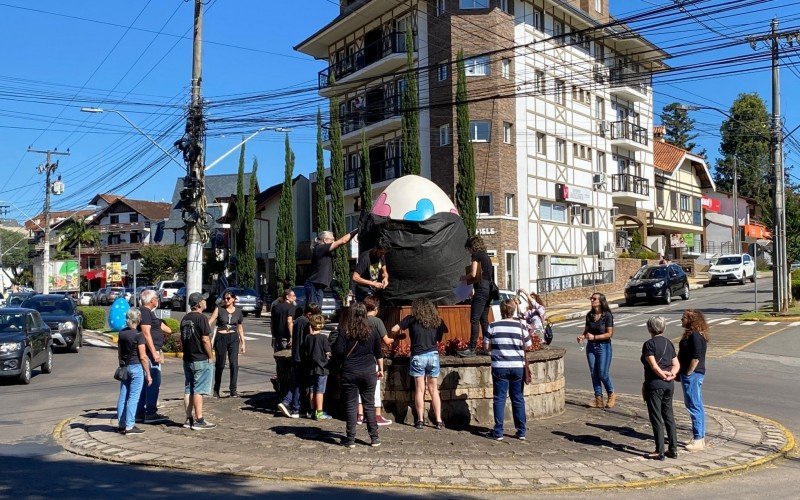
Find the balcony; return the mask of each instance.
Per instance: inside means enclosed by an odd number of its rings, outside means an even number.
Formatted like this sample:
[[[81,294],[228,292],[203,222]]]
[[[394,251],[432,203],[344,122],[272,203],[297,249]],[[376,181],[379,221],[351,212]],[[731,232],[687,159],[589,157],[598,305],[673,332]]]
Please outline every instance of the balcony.
[[[373,42],[365,45],[362,49],[345,56],[340,60],[318,73],[318,87],[322,95],[329,96],[333,94],[330,84],[330,77],[333,76],[338,91],[347,87],[347,83],[390,73],[403,67],[406,62],[406,49],[405,32],[392,32]]]
[[[638,201],[645,201],[649,199],[649,183],[648,179],[629,174],[612,175],[612,196],[615,202],[619,201],[623,203],[634,204]]]
[[[625,148],[629,150],[638,151],[649,151],[649,140],[647,128],[639,126],[633,123],[626,121],[618,121],[610,123],[610,133],[611,145]]]
[[[614,68],[610,70],[611,92],[626,100],[636,102],[648,100],[648,79],[647,75],[638,73],[626,68]]]
[[[141,231],[150,229],[150,221],[139,221],[141,222],[125,223],[120,223],[100,225],[98,228],[101,233],[113,233],[120,232]]]
[[[401,158],[388,158],[384,160],[370,163],[371,178],[373,185],[382,182],[395,179],[401,176],[402,172],[402,162]],[[345,171],[344,176],[344,191],[356,190],[360,187],[360,183],[361,169]]]
[[[401,124],[401,95],[393,95],[375,103],[367,101],[365,108],[348,113],[340,118],[341,141],[344,146],[360,142],[362,128],[368,137],[378,136],[399,128]],[[330,123],[323,130],[323,138],[326,142],[330,140]]]
[[[141,251],[146,244],[142,242],[135,243],[121,242],[120,243],[110,244],[101,244],[100,249],[102,253],[111,253],[132,252],[136,252]]]

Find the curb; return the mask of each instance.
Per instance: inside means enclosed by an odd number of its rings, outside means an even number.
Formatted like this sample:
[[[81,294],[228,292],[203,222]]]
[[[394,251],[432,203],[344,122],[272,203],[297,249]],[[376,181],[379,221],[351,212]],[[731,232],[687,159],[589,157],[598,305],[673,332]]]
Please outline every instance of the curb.
[[[759,318],[740,318],[742,317],[733,318],[740,321],[744,321],[751,322],[749,321],[760,322],[782,322],[787,323],[800,321],[800,316],[780,316],[782,317]]]
[[[711,470],[676,475],[663,478],[646,479],[617,484],[584,484],[545,486],[538,488],[503,486],[448,485],[433,483],[402,483],[402,487],[420,490],[448,491],[531,492],[572,492],[642,488],[666,485],[678,482],[693,481],[754,469],[786,456],[794,449],[796,444],[794,436],[787,428],[778,422],[768,418],[736,410],[714,407],[709,408],[772,425],[784,436],[786,443],[782,448],[768,455],[743,463]],[[321,479],[308,477],[227,470],[222,470],[215,472],[221,475],[310,484],[329,484],[337,486],[371,488],[395,488],[401,484],[392,482],[358,481],[339,479]],[[142,465],[164,469],[194,471],[191,467],[177,463],[167,463],[148,460],[131,461],[116,457],[101,456],[83,448],[75,449],[63,438],[63,429],[75,418],[68,418],[59,422],[55,427],[52,434],[57,443],[68,452],[78,455],[113,463]]]

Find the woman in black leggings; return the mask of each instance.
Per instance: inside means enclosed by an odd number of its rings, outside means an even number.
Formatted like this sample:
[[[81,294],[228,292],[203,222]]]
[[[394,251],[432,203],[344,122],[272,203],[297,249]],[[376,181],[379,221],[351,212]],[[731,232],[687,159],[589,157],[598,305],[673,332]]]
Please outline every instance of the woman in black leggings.
[[[222,304],[215,309],[209,321],[214,326],[216,331],[213,342],[213,346],[216,353],[214,386],[213,391],[214,397],[220,398],[220,387],[227,357],[230,363],[230,373],[229,396],[233,398],[238,397],[237,387],[238,369],[238,355],[246,352],[245,338],[243,324],[243,315],[241,310],[235,306],[236,297],[232,291],[226,289],[222,298]]]
[[[462,280],[473,284],[473,295],[471,301],[470,318],[471,332],[468,348],[458,353],[461,357],[469,357],[474,356],[479,336],[479,326],[482,331],[484,338],[486,338],[488,327],[488,314],[490,306],[490,285],[493,279],[493,268],[483,240],[479,235],[468,237],[465,247],[471,254],[471,264],[469,273],[462,277]]]

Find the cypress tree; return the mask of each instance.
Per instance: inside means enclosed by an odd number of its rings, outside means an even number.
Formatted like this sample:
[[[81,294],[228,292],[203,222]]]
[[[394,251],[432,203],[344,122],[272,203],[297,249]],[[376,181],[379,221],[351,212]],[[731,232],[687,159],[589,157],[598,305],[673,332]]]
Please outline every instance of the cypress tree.
[[[414,45],[413,30],[409,27],[405,34],[407,58],[406,84],[402,94],[402,147],[403,175],[420,175],[421,169],[421,156],[419,144],[418,88],[416,70],[414,63]]]
[[[458,144],[458,178],[456,186],[456,203],[457,209],[463,220],[469,235],[476,235],[477,225],[477,214],[475,184],[475,172],[473,148],[469,135],[469,126],[470,122],[467,95],[465,67],[463,56],[463,51],[459,51],[457,58],[456,121],[456,132]]]
[[[362,213],[369,213],[373,205],[371,171],[369,155],[369,149],[365,134],[362,130],[361,145],[361,169],[359,195],[361,202],[361,209]]]
[[[331,185],[330,191],[332,211],[332,231],[337,238],[346,233],[344,199],[344,159],[341,141],[341,134],[338,97],[333,96],[330,102],[330,138],[331,152],[330,163]],[[337,283],[336,291],[342,300],[346,299],[349,281],[349,264],[347,251],[348,247],[344,245],[334,250],[334,278]]]
[[[325,187],[325,172],[322,139],[322,117],[320,109],[318,107],[317,120],[317,130],[316,157],[317,161],[315,194],[316,202],[316,223],[317,232],[323,231],[329,228],[328,214]]]
[[[257,173],[258,165],[257,158],[254,158],[250,179],[249,194],[246,200],[244,214],[244,237],[243,254],[241,258],[237,259],[237,273],[240,286],[256,288],[257,263],[255,252],[256,251],[254,227],[256,198],[258,194],[257,187]]]
[[[241,144],[238,169],[236,197],[234,203],[234,210],[236,217],[233,225],[236,257],[238,262],[243,256],[244,244],[245,202],[244,180],[245,160],[245,144]]]
[[[292,181],[295,158],[290,146],[288,134],[285,136],[285,174],[279,202],[279,209],[276,233],[277,246],[276,253],[276,270],[279,292],[283,293],[283,283],[294,284],[296,275],[295,234],[292,213]]]

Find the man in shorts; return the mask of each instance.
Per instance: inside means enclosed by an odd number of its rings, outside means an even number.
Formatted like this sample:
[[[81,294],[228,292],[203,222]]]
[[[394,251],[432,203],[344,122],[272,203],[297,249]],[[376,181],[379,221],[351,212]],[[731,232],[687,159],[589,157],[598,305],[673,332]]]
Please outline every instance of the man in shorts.
[[[210,339],[211,329],[208,320],[202,312],[206,306],[206,295],[196,292],[189,294],[188,301],[191,312],[185,315],[181,321],[180,328],[183,350],[183,363],[185,379],[185,393],[184,398],[186,413],[186,420],[183,427],[195,430],[204,430],[216,428],[216,424],[208,422],[203,418],[203,396],[211,394],[213,371],[213,357]]]

